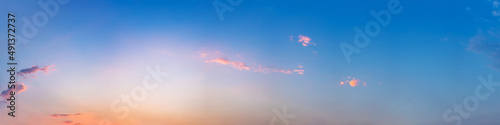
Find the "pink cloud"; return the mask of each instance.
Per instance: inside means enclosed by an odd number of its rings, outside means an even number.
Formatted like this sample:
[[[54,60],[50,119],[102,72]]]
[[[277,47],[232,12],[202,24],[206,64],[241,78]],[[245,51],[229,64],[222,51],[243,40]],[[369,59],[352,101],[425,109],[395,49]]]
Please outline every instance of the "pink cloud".
[[[73,114],[53,114],[49,116],[56,118],[65,117],[69,117],[69,119],[70,120],[66,120],[61,123],[65,124],[69,124],[78,125],[83,125],[80,123],[76,122],[76,123],[71,119],[74,119],[70,117],[75,116],[83,115],[80,113],[77,113]],[[68,119],[68,118],[64,118],[67,119]]]
[[[14,91],[16,95],[22,92],[27,90],[27,86],[24,85],[24,83],[18,83],[13,90],[11,89],[3,90],[0,94],[1,97],[3,97],[3,100],[10,98],[11,95],[10,94],[11,91]]]
[[[44,71],[42,72],[47,73],[54,71],[55,69],[54,70],[55,65],[51,65],[40,67],[39,67],[35,65],[30,68],[23,69],[18,72],[20,76],[21,75],[22,76],[30,74],[34,74],[40,71]]]
[[[207,60],[204,62],[209,63],[216,63],[224,65],[228,65],[234,68],[241,70],[249,70],[253,69],[254,72],[278,72],[286,74],[290,74],[296,72],[296,73],[301,75],[304,74],[304,70],[287,70],[279,68],[273,67],[275,66],[263,67],[259,65],[258,68],[252,68],[248,67],[245,63],[241,62],[230,61],[230,60],[223,58],[218,58],[216,59]]]
[[[72,115],[70,114],[55,114],[51,115],[51,117],[68,117]]]
[[[263,67],[259,65],[259,67],[254,69],[254,72],[265,72],[263,73],[272,72],[277,72],[286,74],[290,74],[296,72],[301,75],[304,73],[304,70],[287,70],[279,68],[273,66]]]
[[[18,72],[18,75],[22,76],[21,79],[37,78],[37,76],[26,76],[24,75],[34,74],[40,71],[47,73],[54,71],[55,69],[54,70],[55,65],[49,65],[41,67],[35,65],[30,68],[23,69]],[[17,94],[27,90],[27,86],[23,83],[17,83],[14,89],[10,89],[4,90],[0,93],[0,97],[2,97],[5,101],[5,99],[10,98],[10,92],[13,91]],[[0,101],[1,102],[6,102],[4,101]]]
[[[214,58],[216,59],[205,60],[206,63],[216,63],[230,66],[236,69],[243,70],[258,72],[277,72],[281,73],[288,74],[296,73],[301,75],[304,74],[304,70],[299,69],[293,70],[287,70],[271,66],[264,67],[260,65],[258,65],[258,67],[250,67],[245,63],[236,61],[232,61],[225,58]],[[242,59],[244,58],[240,55],[237,55],[238,58]],[[204,57],[202,56],[207,54],[202,53],[200,55],[203,59]],[[218,53],[214,55],[221,55],[221,53],[217,51]],[[257,66],[257,64],[258,63],[254,63],[255,66]],[[302,68],[302,66],[299,66],[299,68]]]
[[[308,44],[312,44],[315,45],[315,44],[311,42],[311,38],[307,36],[300,35],[298,36],[299,40],[298,42],[302,43],[303,46],[308,46]]]
[[[348,84],[349,85],[352,87],[355,87],[361,84],[362,82],[363,86],[366,86],[366,82],[364,81],[362,81],[353,77],[348,76],[348,78],[347,76],[348,80],[342,81],[341,80],[340,85]]]
[[[236,62],[230,61],[224,58],[216,58],[218,59],[214,59],[205,61],[205,62],[210,63],[217,63],[225,65],[229,65],[233,67],[234,68],[241,70],[243,69],[248,70],[250,70],[250,67],[246,66],[246,64],[241,62]]]
[[[76,116],[83,115],[81,113],[78,113],[74,114],[55,114],[49,115],[52,117],[65,117]]]
[[[69,120],[67,121],[63,121],[64,124],[72,124],[74,122]]]
[[[349,82],[349,85],[352,87],[356,87],[358,84],[359,80],[354,78]]]
[[[293,71],[299,73],[297,74],[303,75],[304,74],[304,70],[295,70]]]

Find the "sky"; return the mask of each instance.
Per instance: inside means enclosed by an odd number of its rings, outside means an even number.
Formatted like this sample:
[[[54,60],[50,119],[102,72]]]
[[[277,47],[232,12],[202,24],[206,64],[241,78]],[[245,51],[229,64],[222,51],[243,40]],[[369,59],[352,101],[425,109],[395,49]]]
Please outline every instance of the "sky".
[[[272,0],[149,0],[145,1],[129,0],[18,0],[14,1],[0,0],[0,11],[4,14],[13,13],[16,17],[16,31],[17,89],[8,89],[9,73],[1,72],[0,124],[13,125],[47,124],[52,125],[379,125],[500,125],[500,94],[494,89],[500,89],[500,0],[442,0],[438,1],[412,0]],[[16,117],[9,116],[8,101],[10,91],[16,91]],[[2,43],[0,49],[2,53],[0,64],[3,70],[8,70],[7,43]],[[7,20],[4,16],[1,33],[7,34]],[[0,35],[6,41],[8,35]]]

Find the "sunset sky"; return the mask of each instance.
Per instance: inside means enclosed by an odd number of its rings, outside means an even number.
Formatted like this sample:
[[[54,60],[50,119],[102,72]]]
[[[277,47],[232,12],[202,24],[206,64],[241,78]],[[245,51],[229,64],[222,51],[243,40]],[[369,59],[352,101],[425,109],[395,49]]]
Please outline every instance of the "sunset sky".
[[[0,0],[0,9],[4,17],[1,22],[0,38],[4,41],[0,46],[2,70],[7,70],[7,12],[16,14],[17,51],[19,88],[16,97],[16,118],[9,117],[5,101],[9,76],[8,72],[0,73],[2,101],[0,101],[0,124],[5,125],[182,125],[286,125],[379,125],[456,125],[444,119],[445,112],[475,94],[478,85],[482,85],[480,78],[488,79],[489,74],[495,83],[500,81],[500,2],[496,0],[443,0],[439,1],[399,0],[400,13],[391,15],[391,19],[386,26],[380,26],[380,33],[370,38],[371,42],[363,48],[356,46],[356,26],[365,31],[365,25],[378,21],[370,12],[386,11],[391,0],[295,0],[281,1],[259,0],[244,0],[240,3],[232,3],[225,0],[111,0]],[[500,86],[495,86],[488,99],[480,100],[477,110],[471,111],[469,118],[460,117],[463,125],[500,125]],[[353,53],[348,61],[341,47],[344,43],[359,49],[359,53]],[[40,3],[55,3],[57,10],[51,15]],[[233,9],[223,13],[221,18],[215,5],[226,5],[224,9]],[[45,18],[32,18],[38,14],[46,14],[46,24],[35,23]],[[29,21],[38,31],[27,36]],[[163,73],[160,82],[150,71],[158,71]],[[145,90],[140,100],[134,98],[138,89]],[[144,87],[144,81],[158,84],[153,87]],[[280,119],[283,112],[288,115],[287,120]],[[123,98],[129,98],[132,103],[126,103]],[[461,115],[452,112],[449,117]],[[124,107],[129,114],[123,116]],[[486,87],[481,93],[487,93]]]

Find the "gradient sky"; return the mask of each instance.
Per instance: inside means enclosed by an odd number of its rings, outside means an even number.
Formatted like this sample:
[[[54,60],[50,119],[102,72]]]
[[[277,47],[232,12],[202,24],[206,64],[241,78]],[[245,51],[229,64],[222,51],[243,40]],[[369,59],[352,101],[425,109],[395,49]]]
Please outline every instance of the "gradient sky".
[[[403,9],[400,14],[392,15],[391,21],[386,27],[382,27],[379,35],[371,38],[371,43],[358,54],[352,54],[350,64],[346,60],[339,45],[344,42],[354,46],[353,39],[356,34],[354,27],[363,27],[369,22],[375,20],[369,12],[386,10],[389,0],[291,0],[286,1],[246,0],[235,6],[233,11],[223,13],[224,20],[220,20],[212,0],[151,0],[147,1],[129,0],[71,0],[67,4],[59,5],[59,11],[54,17],[50,17],[46,25],[38,28],[38,33],[17,46],[18,69],[26,69],[28,78],[20,79],[28,88],[17,96],[17,117],[13,118],[7,116],[6,103],[0,103],[0,124],[14,125],[35,124],[75,124],[94,125],[106,118],[115,124],[154,125],[268,125],[275,116],[273,108],[281,110],[285,106],[288,114],[296,115],[294,119],[289,119],[290,125],[436,125],[451,124],[443,121],[443,114],[455,104],[461,104],[466,97],[474,95],[476,86],[481,85],[478,76],[486,77],[491,74],[494,81],[500,81],[500,2],[496,0],[447,0],[435,1],[413,0],[399,0]],[[143,78],[149,74],[145,67],[157,67],[168,74],[156,89],[147,91],[146,98],[138,103],[138,107],[130,109],[130,114],[124,119],[119,119],[120,114],[112,111],[111,106],[113,102],[142,84]],[[478,125],[500,125],[500,93],[492,92],[490,98],[481,101],[478,109],[472,112],[470,118],[463,118],[463,124]],[[44,11],[34,0],[1,0],[0,5],[1,13],[15,12],[19,33],[24,25],[22,17],[32,20],[33,14]],[[2,69],[7,70],[6,44],[1,44],[0,52],[4,53],[1,60]],[[9,74],[5,72],[0,74],[1,82],[0,91],[6,90]],[[7,34],[4,17],[0,34]],[[227,0],[218,0],[226,4]],[[3,40],[7,35],[0,35]]]

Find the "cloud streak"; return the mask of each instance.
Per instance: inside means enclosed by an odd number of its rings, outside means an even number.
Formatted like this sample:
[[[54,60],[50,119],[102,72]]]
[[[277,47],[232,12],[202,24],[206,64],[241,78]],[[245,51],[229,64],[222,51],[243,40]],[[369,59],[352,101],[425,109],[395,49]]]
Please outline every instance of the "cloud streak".
[[[297,74],[303,75],[304,74],[304,70],[295,70],[293,71],[299,73]]]
[[[41,67],[40,67],[36,65],[33,66],[29,68],[23,69],[18,72],[18,74],[22,76],[32,74],[34,74],[40,71],[45,72],[43,73],[48,73],[54,71],[55,69],[55,65],[49,65]]]
[[[74,122],[69,120],[67,121],[63,121],[64,124],[72,124]]]
[[[245,63],[241,62],[238,62],[230,61],[224,58],[216,58],[218,59],[213,59],[205,61],[205,62],[210,63],[219,63],[219,64],[232,66],[234,68],[241,70],[250,70],[250,66],[249,68]]]
[[[259,65],[257,69],[256,67],[254,70],[254,72],[264,72],[262,73],[277,72],[287,74],[297,73],[298,74],[302,75],[304,74],[304,70],[298,70],[300,69],[294,70],[287,70],[275,67],[276,66],[271,66],[263,67]]]
[[[258,72],[268,73],[269,72],[277,72],[281,73],[288,74],[296,73],[302,75],[304,74],[304,70],[300,69],[291,70],[287,70],[275,67],[276,66],[264,66],[258,65],[258,67],[254,68],[249,67],[246,63],[234,61],[229,60],[225,58],[215,58],[217,59],[212,59],[204,61],[207,63],[215,63],[223,65],[227,65],[232,67],[236,69],[243,70]],[[298,66],[301,68],[302,68],[302,66]]]
[[[67,117],[78,116],[83,115],[80,113],[76,113],[74,114],[54,114],[50,115],[50,117],[57,118]],[[69,118],[69,120],[62,121],[63,124],[68,124],[79,125],[83,125],[80,123],[76,122],[72,120],[71,119],[73,118]]]
[[[77,116],[82,114],[79,113],[75,113],[77,114],[55,114],[49,115],[52,117],[64,117]]]

